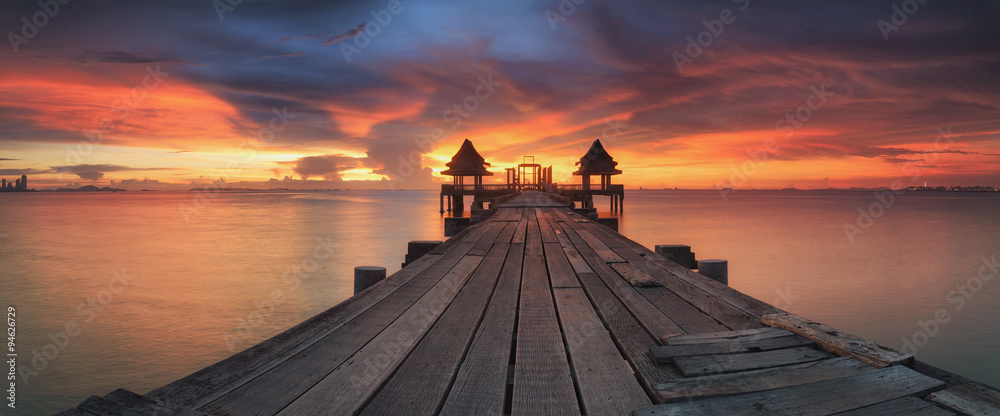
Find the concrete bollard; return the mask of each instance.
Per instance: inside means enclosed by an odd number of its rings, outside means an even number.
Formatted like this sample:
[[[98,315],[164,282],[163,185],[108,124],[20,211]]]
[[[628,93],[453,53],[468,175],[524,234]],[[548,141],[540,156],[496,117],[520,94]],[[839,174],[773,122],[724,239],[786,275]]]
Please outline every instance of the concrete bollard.
[[[407,251],[404,262],[401,267],[405,267],[431,251],[443,242],[441,241],[417,240],[408,242]]]
[[[692,269],[696,268],[697,264],[695,260],[695,253],[691,252],[691,246],[679,244],[670,244],[668,245],[656,245],[654,249],[655,253],[682,266]]]
[[[446,217],[444,226],[445,228],[445,236],[448,237],[453,236],[457,234],[468,227],[471,223],[471,219],[468,217]]]
[[[382,280],[386,278],[386,270],[384,267],[370,266],[359,266],[354,268],[354,293],[355,295],[361,292]]]
[[[698,260],[698,273],[703,275],[723,284],[728,285],[728,264],[727,260],[719,259]]]
[[[589,212],[587,215],[588,219],[596,222],[597,221],[599,220],[599,216],[598,213],[594,212]]]

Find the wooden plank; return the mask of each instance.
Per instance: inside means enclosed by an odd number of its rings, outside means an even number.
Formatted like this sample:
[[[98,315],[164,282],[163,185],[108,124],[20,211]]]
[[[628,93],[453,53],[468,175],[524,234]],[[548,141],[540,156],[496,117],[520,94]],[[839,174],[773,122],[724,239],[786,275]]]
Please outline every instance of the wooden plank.
[[[148,416],[149,413],[131,409],[119,403],[111,401],[102,397],[95,396],[91,396],[77,407],[77,409],[97,415],[132,416]]]
[[[528,414],[566,414],[579,415],[580,411],[569,364],[557,318],[542,251],[542,246],[536,219],[528,223],[527,230],[518,321],[517,328],[513,393],[511,414],[515,415]]]
[[[663,285],[647,274],[639,270],[634,266],[628,263],[610,263],[609,266],[614,270],[633,287],[656,287]]]
[[[453,269],[401,316],[388,326],[353,356],[278,413],[282,415],[352,414],[359,410],[375,391],[393,372],[431,325],[449,304],[483,259],[479,256],[465,256]]]
[[[104,399],[121,404],[130,409],[154,415],[163,414],[168,414],[172,416],[206,416],[209,414],[189,409],[172,408],[169,402],[163,403],[157,403],[143,396],[127,390],[119,388],[105,395]]]
[[[81,410],[77,408],[71,408],[73,409],[69,409],[59,412],[51,416],[91,416],[96,414]]]
[[[900,398],[838,414],[838,416],[942,416],[955,415],[928,402],[912,396],[907,396]],[[995,415],[999,413],[990,413],[990,415]]]
[[[543,245],[546,263],[549,273],[552,288],[558,288],[581,287],[573,268],[569,262],[561,245],[557,243],[544,243]]]
[[[979,416],[980,415],[1000,415],[1000,392],[978,385],[970,383],[948,388],[931,394],[926,399],[963,414]]]
[[[767,314],[785,312],[775,307],[713,280],[705,277],[660,256],[654,253],[640,244],[624,237],[617,238],[624,246],[648,260],[657,267],[662,269],[712,295],[754,316],[760,317]],[[733,328],[737,330],[746,328]]]
[[[469,227],[454,236],[447,239],[432,250],[427,254],[445,254],[463,242],[478,241],[487,230],[485,227],[478,226],[481,224],[476,224]]]
[[[630,264],[653,278],[678,297],[698,309],[715,321],[731,329],[743,329],[765,327],[759,321],[758,317],[736,307],[722,299],[718,295],[712,294],[662,269],[630,249],[625,247],[615,235],[621,235],[606,227],[596,225],[592,232],[595,236],[603,241]],[[719,331],[725,329],[705,320],[697,314],[691,315],[678,315],[678,321],[683,321],[685,316],[691,316],[695,320],[686,323],[690,330],[699,332],[708,331]],[[675,299],[669,296],[660,299],[656,291],[642,291],[644,295],[660,308],[671,307]],[[664,302],[663,306],[657,302]]]
[[[542,241],[544,243],[558,243],[550,221],[545,218],[539,218],[538,221],[539,223]],[[537,211],[542,209],[536,209]]]
[[[441,412],[442,415],[503,414],[509,362],[510,362],[520,286],[524,248],[523,244],[512,244],[502,270],[500,280],[485,315],[458,373]]]
[[[496,241],[498,236],[504,229],[507,224],[499,222],[490,222],[483,224],[483,227],[489,227],[485,234],[469,252],[468,255],[485,256]]]
[[[780,328],[770,327],[764,327],[764,328],[706,333],[687,334],[665,337],[662,339],[665,345],[681,345],[741,340],[746,339],[761,339],[792,335],[792,332]]]
[[[648,346],[655,344],[655,340],[636,319],[578,253],[569,238],[557,223],[553,223],[555,232],[577,275],[588,296],[620,349],[624,352],[627,359],[640,378],[644,388],[651,393],[651,387],[654,383],[682,377],[676,368],[658,365],[648,352]],[[553,210],[558,215],[560,210]]]
[[[390,379],[378,392],[370,403],[365,406],[362,415],[387,415],[404,409],[408,414],[432,414],[437,412],[444,400],[451,382],[470,343],[498,279],[510,245],[506,242],[497,242],[451,304]],[[505,224],[513,231],[514,223],[499,223],[503,229]]]
[[[363,347],[423,296],[460,262],[474,245],[476,241],[467,241],[442,256],[435,256],[438,260],[416,277],[387,296],[379,303],[372,305],[341,327],[304,349],[280,358],[285,361],[239,386],[230,390],[219,392],[216,400],[198,407],[210,413],[249,414],[273,414],[317,383]],[[281,389],[274,389],[275,385],[286,386]],[[425,256],[417,260],[414,265],[422,261]],[[169,395],[162,399],[172,399]],[[370,290],[378,289],[377,285]],[[213,394],[205,391],[205,395]]]
[[[526,235],[526,227],[529,220],[523,214],[523,212],[520,208],[519,211],[522,215],[518,221],[516,230],[512,238],[512,243],[517,243],[524,244]]]
[[[146,396],[159,401],[170,401],[173,405],[198,408],[232,391],[247,382],[274,368],[287,359],[299,353],[381,302],[417,277],[422,276],[418,281],[442,276],[434,271],[427,272],[433,265],[437,268],[450,267],[472,247],[471,243],[458,244],[445,255],[426,255],[371,288],[328,309],[286,331],[219,362],[150,392]],[[416,290],[428,286],[415,285]],[[450,240],[441,245],[450,244]]]
[[[762,391],[840,378],[877,370],[876,368],[848,357],[836,357],[830,359],[779,367],[672,380],[655,384],[654,389],[664,402],[671,402]]]
[[[975,381],[951,372],[928,364],[922,361],[914,359],[916,360],[907,366],[920,373],[946,382],[948,387],[956,386],[967,383],[975,383]]]
[[[686,333],[675,322],[638,293],[636,289],[624,282],[615,271],[608,266],[605,262],[576,232],[571,226],[564,222],[561,226],[577,250],[591,268],[630,311],[655,339],[664,334],[673,334]]]
[[[616,251],[631,264],[651,276],[658,281],[667,289],[685,301],[728,328],[738,330],[766,327],[760,322],[758,317],[734,306],[725,299],[716,294],[711,293],[675,275],[660,268],[650,261],[627,248],[617,248]]]
[[[797,415],[828,415],[860,408],[910,395],[919,395],[941,386],[943,382],[924,376],[904,366],[893,366],[848,377],[759,392],[701,400],[660,405],[635,410],[633,414],[637,416],[676,415],[729,415],[752,414]]]
[[[806,347],[792,348],[737,354],[702,355],[696,356],[674,357],[673,362],[686,377],[701,376],[759,369],[782,366],[826,359],[833,356],[824,351]]]
[[[626,262],[623,258],[610,249],[610,248],[591,233],[591,232],[584,229],[577,229],[576,232],[603,260],[607,263],[611,263]]]
[[[650,399],[636,379],[628,362],[623,358],[583,290],[579,288],[561,288],[553,290],[560,322],[564,333],[572,366],[582,402],[586,414],[597,415],[625,414],[634,409],[651,405]]]
[[[788,336],[762,339],[743,339],[732,341],[724,341],[709,343],[662,346],[656,346],[650,347],[650,351],[660,364],[672,362],[675,357],[686,357],[703,355],[747,353],[814,345],[812,340],[793,334]]]
[[[558,242],[563,249],[566,256],[573,269],[578,273],[594,272],[579,253],[566,234],[559,226],[554,226],[555,232]]]
[[[768,314],[761,318],[762,323],[767,325],[786,329],[813,340],[824,348],[839,355],[852,357],[877,367],[884,367],[897,364],[912,362],[913,358],[911,354],[903,353],[876,343],[835,329],[829,326],[789,313]]]
[[[553,216],[553,210],[550,208],[536,208],[536,215],[537,213],[539,219],[552,220]]]

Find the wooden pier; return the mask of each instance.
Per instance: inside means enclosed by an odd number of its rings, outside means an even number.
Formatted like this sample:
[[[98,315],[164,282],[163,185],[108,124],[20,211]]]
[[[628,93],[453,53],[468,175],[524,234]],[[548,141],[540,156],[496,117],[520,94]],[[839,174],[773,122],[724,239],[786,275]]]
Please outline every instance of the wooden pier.
[[[916,361],[905,355],[789,314],[667,260],[623,236],[566,208],[564,204],[539,192],[525,192],[495,207],[497,213],[455,236],[376,285],[289,330],[229,358],[141,396],[121,389],[102,397],[95,396],[62,415],[345,415],[502,414],[525,415],[674,415],[802,414],[892,415],[999,414],[998,392]]]

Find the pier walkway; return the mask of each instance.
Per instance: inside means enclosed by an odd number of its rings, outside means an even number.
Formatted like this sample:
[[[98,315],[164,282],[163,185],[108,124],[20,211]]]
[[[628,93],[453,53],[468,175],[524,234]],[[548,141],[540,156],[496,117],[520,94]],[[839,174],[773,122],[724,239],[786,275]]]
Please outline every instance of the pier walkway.
[[[859,415],[923,414],[958,414],[962,405],[988,415],[997,409],[997,392],[915,361],[908,356],[784,312],[662,258],[646,248],[536,192],[526,192],[500,205],[489,219],[470,227],[375,286],[264,342],[195,373],[141,396],[121,389],[102,397],[94,396],[62,415],[421,415],[425,414],[636,415],[840,414]]]

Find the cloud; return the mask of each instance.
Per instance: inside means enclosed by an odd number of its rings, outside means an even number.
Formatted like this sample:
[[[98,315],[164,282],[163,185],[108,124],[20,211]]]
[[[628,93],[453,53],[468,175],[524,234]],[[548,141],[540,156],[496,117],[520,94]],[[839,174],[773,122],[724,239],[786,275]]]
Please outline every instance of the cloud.
[[[121,165],[103,164],[80,164],[82,165],[62,166],[51,166],[49,172],[56,173],[71,173],[77,175],[82,179],[86,179],[92,181],[97,181],[104,178],[104,173],[122,171],[145,171],[168,170],[170,168],[135,168]]]
[[[362,163],[359,159],[341,155],[325,155],[321,156],[313,156],[303,157],[295,161],[293,171],[297,173],[302,179],[308,179],[309,177],[320,176],[327,180],[341,180],[341,173],[348,170],[361,167]]]
[[[48,170],[41,170],[29,168],[23,169],[0,169],[0,175],[16,175],[14,176],[48,173],[52,171]]]
[[[368,22],[365,22],[345,33],[333,36],[321,45],[328,45],[339,42],[343,40],[352,38],[358,34],[364,31],[366,26],[367,26]]]
[[[84,64],[100,63],[115,64],[138,64],[161,63],[171,63],[193,65],[198,65],[186,61],[174,59],[150,57],[142,53],[135,53],[120,51],[106,51],[86,50],[74,59],[76,62]]]

